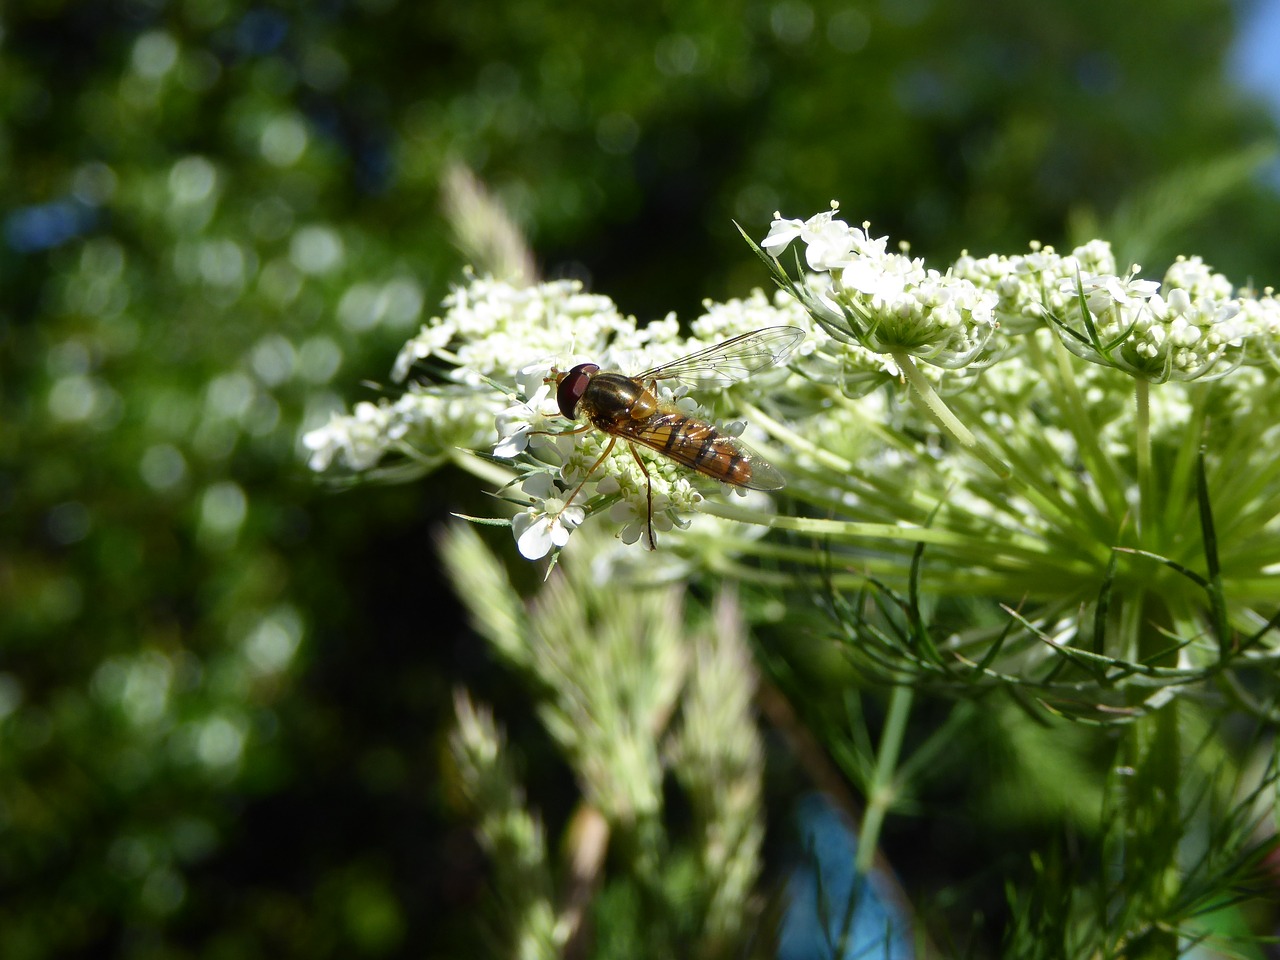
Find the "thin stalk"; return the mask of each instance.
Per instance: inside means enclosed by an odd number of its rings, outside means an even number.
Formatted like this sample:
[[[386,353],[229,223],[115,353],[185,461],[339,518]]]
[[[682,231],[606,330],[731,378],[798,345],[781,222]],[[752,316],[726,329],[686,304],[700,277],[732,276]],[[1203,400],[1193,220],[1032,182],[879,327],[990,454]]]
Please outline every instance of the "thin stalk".
[[[1155,497],[1151,486],[1152,482],[1150,423],[1150,382],[1140,378],[1136,380],[1135,398],[1136,402],[1135,419],[1135,445],[1137,480],[1139,493],[1138,528],[1140,542],[1147,543],[1149,549],[1157,549],[1158,545],[1145,540],[1154,532],[1153,523],[1155,508]]]
[[[478,456],[462,448],[454,448],[450,454],[450,458],[456,465],[469,472],[478,478],[500,488],[509,484],[517,475],[515,471]]]
[[[807,534],[817,537],[827,536],[840,540],[853,540],[867,538],[879,538],[955,546],[961,546],[971,539],[945,531],[880,523],[865,523],[795,517],[766,513],[760,510],[705,499],[695,507],[700,512],[726,519]]]
[[[1078,373],[1073,365],[1073,358],[1056,334],[1050,342],[1058,374],[1057,381],[1063,397],[1063,407],[1087,468],[1094,479],[1094,487],[1113,516],[1120,517],[1125,513],[1125,486],[1122,473],[1111,456],[1102,448],[1097,430],[1089,413],[1089,406],[1082,395],[1076,380]]]
[[[1001,479],[1010,479],[1013,475],[1011,469],[983,445],[965,425],[955,416],[914,363],[909,354],[896,348],[892,353],[895,363],[911,385],[927,413],[966,450],[976,456]]]
[[[888,712],[877,755],[875,768],[867,793],[867,805],[860,828],[855,869],[858,875],[867,875],[873,866],[878,846],[878,838],[888,811],[896,796],[896,771],[913,699],[913,690],[907,686],[895,686],[891,693]]]

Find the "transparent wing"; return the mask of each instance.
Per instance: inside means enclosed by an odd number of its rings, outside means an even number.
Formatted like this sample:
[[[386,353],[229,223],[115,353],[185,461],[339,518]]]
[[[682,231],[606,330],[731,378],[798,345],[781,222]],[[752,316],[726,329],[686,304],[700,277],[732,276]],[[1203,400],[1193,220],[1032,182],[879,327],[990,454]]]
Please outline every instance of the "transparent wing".
[[[634,378],[643,381],[674,379],[713,385],[725,385],[745,379],[757,371],[784,361],[804,337],[804,332],[801,328],[789,326],[775,326],[743,334],[641,373]]]

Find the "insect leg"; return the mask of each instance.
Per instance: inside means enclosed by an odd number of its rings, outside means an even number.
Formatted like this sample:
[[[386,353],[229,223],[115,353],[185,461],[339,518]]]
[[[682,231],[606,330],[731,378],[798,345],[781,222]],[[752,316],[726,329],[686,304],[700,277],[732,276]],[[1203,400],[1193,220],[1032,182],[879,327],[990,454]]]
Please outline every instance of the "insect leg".
[[[633,457],[639,466],[646,479],[647,493],[647,536],[650,550],[656,550],[656,540],[653,527],[652,488],[652,484],[650,475],[634,444],[628,441],[628,446]]]
[[[571,436],[586,432],[591,428],[593,424],[587,423],[570,430],[562,431],[530,431],[526,436]]]
[[[565,501],[557,517],[570,505],[594,473],[611,453],[617,441],[616,437],[610,436],[609,442],[602,453],[592,465],[577,486]]]

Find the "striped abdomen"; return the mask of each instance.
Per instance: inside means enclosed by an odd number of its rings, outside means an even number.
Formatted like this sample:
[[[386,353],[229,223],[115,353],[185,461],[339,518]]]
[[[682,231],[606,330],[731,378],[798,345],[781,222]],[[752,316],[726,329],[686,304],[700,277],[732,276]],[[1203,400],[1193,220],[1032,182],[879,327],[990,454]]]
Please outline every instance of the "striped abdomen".
[[[736,438],[722,433],[709,423],[675,411],[662,411],[643,419],[624,421],[594,422],[607,432],[646,446],[695,471],[733,485],[758,490],[778,490],[786,484],[781,474]]]

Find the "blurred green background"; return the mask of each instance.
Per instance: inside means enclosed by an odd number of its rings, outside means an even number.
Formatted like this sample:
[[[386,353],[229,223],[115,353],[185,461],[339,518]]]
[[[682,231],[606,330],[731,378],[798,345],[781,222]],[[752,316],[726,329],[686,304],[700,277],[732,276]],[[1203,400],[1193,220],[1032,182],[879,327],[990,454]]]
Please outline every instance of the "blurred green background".
[[[453,686],[464,682],[491,703],[533,757],[543,748],[522,694],[467,632],[437,568],[432,536],[450,513],[490,510],[475,481],[446,471],[412,484],[335,490],[306,471],[298,436],[338,406],[377,397],[398,346],[428,318],[466,264],[441,213],[441,180],[452,162],[470,166],[524,229],[545,276],[577,276],[645,320],[767,282],[731,221],[761,237],[774,210],[807,217],[838,197],[846,213],[932,257],[1021,251],[1032,238],[1061,245],[1099,233],[1158,271],[1178,252],[1197,253],[1238,281],[1280,281],[1280,202],[1275,171],[1254,148],[1275,143],[1276,120],[1232,83],[1225,68],[1242,19],[1224,0],[1121,4],[815,0],[419,2],[355,0],[268,4],[215,0],[6,3],[0,28],[0,957],[471,956],[485,867],[440,770]],[[555,824],[573,794],[559,765],[528,764],[532,800]]]

